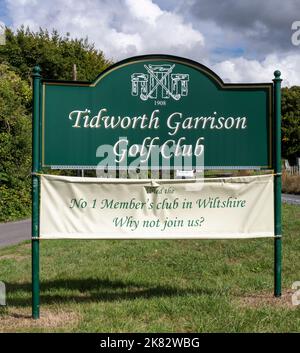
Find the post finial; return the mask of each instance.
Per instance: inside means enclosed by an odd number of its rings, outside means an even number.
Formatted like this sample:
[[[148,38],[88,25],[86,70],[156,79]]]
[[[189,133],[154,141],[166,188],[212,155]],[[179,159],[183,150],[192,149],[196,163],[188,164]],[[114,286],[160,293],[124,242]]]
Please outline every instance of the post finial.
[[[38,65],[34,67],[33,70],[33,76],[40,76],[41,70],[40,65],[39,67]]]
[[[276,70],[274,73],[275,79],[280,79],[281,73],[279,70]]]

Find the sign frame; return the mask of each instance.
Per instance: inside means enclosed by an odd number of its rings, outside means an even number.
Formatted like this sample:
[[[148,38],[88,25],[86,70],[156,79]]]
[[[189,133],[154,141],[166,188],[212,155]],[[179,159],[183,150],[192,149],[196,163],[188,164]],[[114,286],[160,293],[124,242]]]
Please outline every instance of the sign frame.
[[[127,59],[113,65],[101,73],[93,83],[80,81],[64,81],[42,80],[41,74],[41,70],[39,66],[34,67],[32,76],[33,80],[33,100],[32,123],[32,319],[39,319],[40,315],[39,247],[40,246],[39,227],[39,208],[40,190],[39,175],[45,166],[42,162],[42,119],[44,110],[43,93],[45,85],[57,84],[68,85],[89,85],[96,84],[98,80],[104,77],[117,68],[135,60],[147,59],[156,60],[169,59],[182,61],[196,66],[210,76],[221,85],[227,89],[236,88],[250,89],[256,87],[267,87],[270,91],[270,128],[272,132],[270,139],[270,151],[272,155],[267,169],[272,169],[274,172],[274,224],[275,231],[274,246],[274,297],[281,297],[281,279],[282,275],[281,270],[282,245],[281,220],[281,80],[281,74],[278,70],[274,72],[274,76],[273,83],[241,84],[225,83],[212,71],[203,65],[190,60],[173,56],[156,54],[136,57]],[[77,165],[75,169],[80,169]]]
[[[187,66],[198,71],[209,78],[222,92],[237,90],[243,92],[254,92],[260,90],[265,90],[268,96],[267,108],[268,110],[268,137],[269,141],[268,146],[268,163],[263,165],[244,164],[232,165],[216,165],[208,166],[207,162],[204,169],[251,169],[255,170],[264,169],[273,169],[273,144],[274,136],[273,108],[274,86],[271,82],[263,83],[229,83],[225,82],[215,73],[204,65],[192,60],[170,55],[144,55],[126,59],[112,65],[99,74],[93,82],[85,81],[74,81],[46,79],[41,79],[41,147],[40,151],[41,161],[41,168],[62,169],[95,169],[99,167],[96,164],[90,165],[71,164],[49,163],[45,160],[45,135],[46,113],[45,109],[47,96],[48,87],[86,87],[95,88],[105,78],[112,73],[119,69],[125,68],[131,65],[138,64],[149,61],[153,62],[166,61]],[[117,165],[119,170],[127,169],[127,166]]]

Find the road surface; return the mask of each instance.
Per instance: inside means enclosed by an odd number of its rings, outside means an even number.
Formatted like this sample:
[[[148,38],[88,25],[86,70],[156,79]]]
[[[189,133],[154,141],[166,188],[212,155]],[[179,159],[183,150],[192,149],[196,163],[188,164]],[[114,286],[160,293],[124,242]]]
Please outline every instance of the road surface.
[[[24,240],[30,240],[31,238],[31,221],[32,220],[29,219],[25,220],[15,222],[1,223],[0,224],[0,247],[16,244]]]
[[[282,194],[282,202],[290,204],[299,205],[300,207],[300,195],[284,194]]]

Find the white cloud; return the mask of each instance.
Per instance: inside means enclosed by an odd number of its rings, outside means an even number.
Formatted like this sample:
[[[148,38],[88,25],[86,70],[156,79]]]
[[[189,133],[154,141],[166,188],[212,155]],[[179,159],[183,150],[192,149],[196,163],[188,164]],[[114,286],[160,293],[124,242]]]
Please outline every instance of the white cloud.
[[[117,60],[130,56],[151,53],[171,53],[190,57],[194,53],[201,54],[204,44],[204,39],[201,33],[193,28],[190,24],[186,24],[180,16],[167,11],[162,10],[150,0],[116,0],[112,1],[104,0],[92,1],[50,0],[39,2],[35,0],[6,0],[14,29],[23,24],[36,31],[40,27],[51,29],[55,28],[61,33],[69,32],[74,37],[83,37],[88,36],[90,40],[110,58]]]
[[[242,57],[233,57],[235,48],[243,47],[242,42],[232,35],[232,30],[222,28],[222,30],[211,23],[208,19],[203,21],[196,27],[182,11],[176,11],[176,4],[170,3],[166,10],[152,0],[87,0],[83,1],[75,0],[5,0],[13,28],[17,28],[22,24],[27,25],[33,30],[37,30],[41,27],[51,30],[55,28],[62,34],[69,32],[73,38],[86,37],[105,53],[106,57],[116,60],[120,60],[132,56],[152,53],[171,54],[190,58],[205,64],[218,73],[223,80],[234,82],[257,82],[262,81],[271,82],[274,70],[278,69],[282,71],[283,85],[300,85],[300,51],[287,52],[284,57],[281,50],[281,56],[274,54],[265,55],[265,58],[256,56],[253,60],[247,59],[247,55],[254,55],[249,50],[244,52]],[[223,51],[222,57],[216,57],[213,50],[220,47]],[[239,37],[243,38],[247,34],[242,32]],[[225,47],[227,42],[229,48]],[[262,39],[262,44],[266,40]],[[216,64],[215,60],[220,60]]]
[[[213,65],[213,69],[224,81],[235,82],[270,82],[274,77],[274,70],[280,70],[282,74],[281,76],[283,80],[282,85],[287,86],[300,85],[300,54],[293,54],[280,58],[275,53],[267,56],[264,60],[260,62],[256,60],[248,60],[242,57],[228,60]]]
[[[140,19],[152,25],[155,25],[156,21],[163,13],[163,12],[159,7],[159,6],[155,4],[148,0],[137,1],[135,0],[126,0],[126,3],[129,8],[129,9],[134,16],[138,19]]]

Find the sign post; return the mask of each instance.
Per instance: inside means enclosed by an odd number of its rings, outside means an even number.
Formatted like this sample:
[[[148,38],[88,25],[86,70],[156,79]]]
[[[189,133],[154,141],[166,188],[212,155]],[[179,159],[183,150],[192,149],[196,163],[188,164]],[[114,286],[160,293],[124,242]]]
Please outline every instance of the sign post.
[[[274,116],[275,120],[274,133],[274,180],[274,212],[275,228],[274,261],[274,293],[275,297],[281,297],[281,249],[282,241],[281,218],[281,83],[282,79],[280,78],[281,74],[278,70],[274,72],[275,79],[274,80]]]
[[[39,240],[59,238],[84,239],[182,239],[274,237],[274,296],[281,297],[281,73],[275,70],[273,82],[245,84],[224,83],[215,73],[199,63],[183,58],[166,55],[147,55],[127,59],[113,65],[101,73],[93,82],[42,80],[38,65],[33,69],[32,200],[32,317],[38,320],[40,303],[39,272]],[[154,180],[152,172],[182,171],[189,173],[202,169],[222,170],[231,169],[270,170],[268,175],[245,178],[236,177],[202,182],[197,178],[189,182],[172,180],[170,172],[167,181]],[[82,178],[42,176],[38,174],[44,167],[54,169],[91,169],[104,171],[113,170],[118,178],[130,171],[143,170],[148,177],[151,170],[151,180],[139,180]],[[237,213],[244,222],[239,226],[236,221]],[[261,206],[257,205],[258,193],[265,198],[260,198]],[[59,221],[62,214],[67,215],[64,223]],[[238,195],[244,195],[244,199],[239,199]],[[229,186],[226,194],[226,182]]]
[[[41,83],[40,67],[36,66],[33,70],[33,107],[32,130],[32,316],[34,319],[38,319],[40,315],[39,308],[40,304],[39,273],[39,179],[36,173],[40,170],[40,158],[39,154],[40,138],[39,134],[40,116],[40,81]]]

